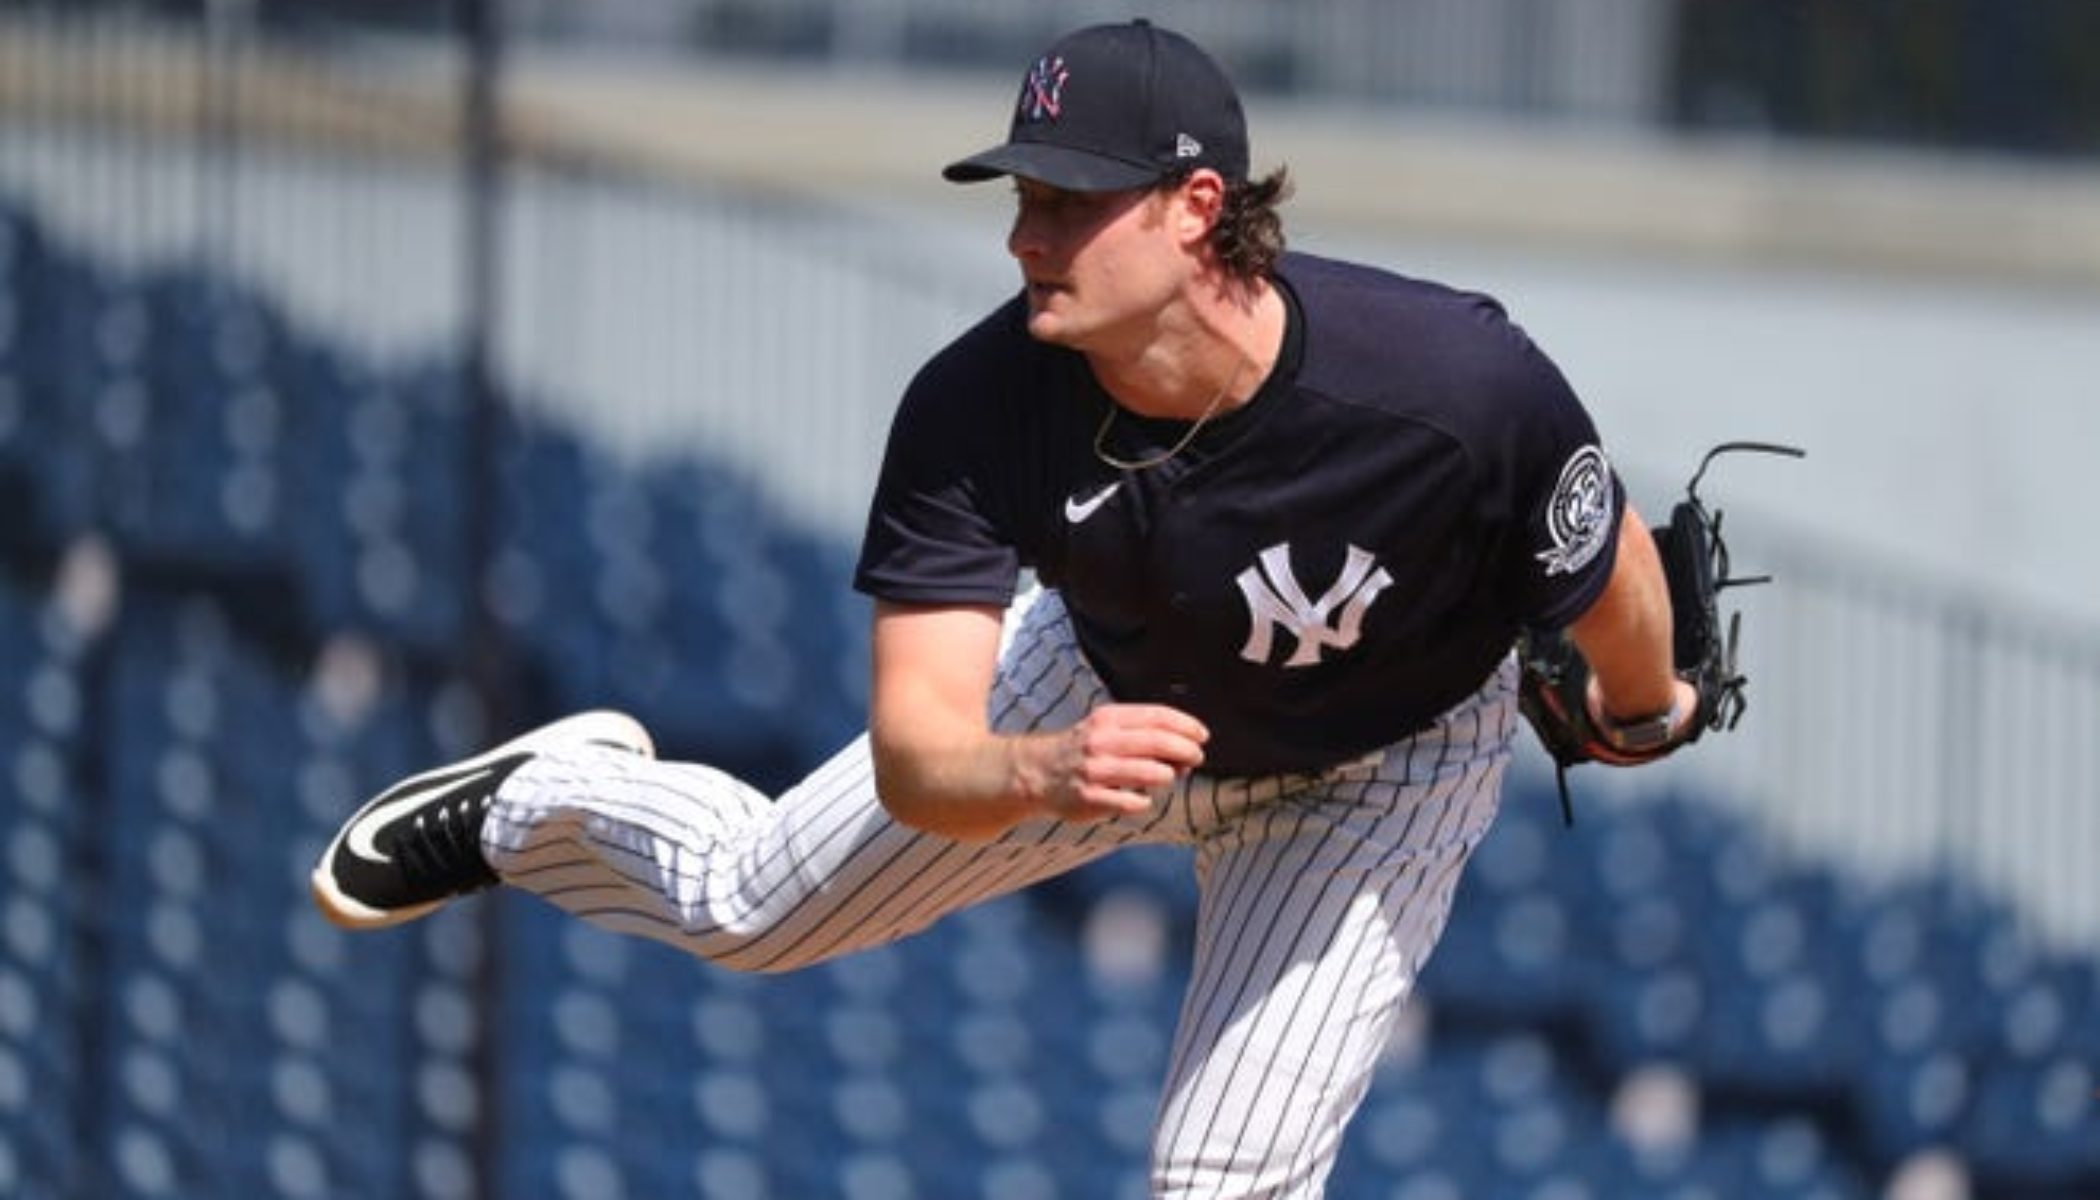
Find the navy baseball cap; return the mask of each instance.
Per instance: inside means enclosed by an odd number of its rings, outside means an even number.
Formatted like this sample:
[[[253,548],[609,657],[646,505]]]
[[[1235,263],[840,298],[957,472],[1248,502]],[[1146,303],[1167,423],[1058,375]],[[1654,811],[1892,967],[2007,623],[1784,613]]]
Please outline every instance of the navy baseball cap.
[[[958,184],[1014,175],[1075,191],[1110,191],[1148,186],[1180,167],[1210,167],[1232,183],[1247,178],[1249,153],[1243,113],[1238,94],[1219,64],[1186,37],[1140,19],[1129,23],[1093,26],[1065,35],[1031,66],[1024,78],[1006,142],[945,167],[943,177]]]

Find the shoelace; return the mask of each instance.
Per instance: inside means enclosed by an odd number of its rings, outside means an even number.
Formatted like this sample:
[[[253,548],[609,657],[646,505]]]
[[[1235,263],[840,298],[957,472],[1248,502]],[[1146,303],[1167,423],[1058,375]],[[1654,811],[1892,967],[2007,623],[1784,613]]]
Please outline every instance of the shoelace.
[[[410,827],[394,837],[394,853],[405,878],[412,884],[435,883],[462,893],[495,884],[497,876],[482,857],[479,846],[480,828],[493,799],[492,794],[464,798],[418,815]]]

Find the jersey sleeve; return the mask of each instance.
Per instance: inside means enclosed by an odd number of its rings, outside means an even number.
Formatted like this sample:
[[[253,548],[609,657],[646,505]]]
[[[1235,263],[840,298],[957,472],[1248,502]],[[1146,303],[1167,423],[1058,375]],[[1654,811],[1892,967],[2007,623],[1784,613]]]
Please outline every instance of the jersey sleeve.
[[[1014,596],[1021,559],[997,512],[997,489],[984,475],[996,461],[996,432],[985,415],[994,406],[984,403],[958,348],[952,347],[918,372],[894,415],[867,522],[854,582],[857,589],[875,598],[908,603],[976,603],[1004,605]]]
[[[1497,432],[1490,439],[1488,491],[1495,522],[1498,526],[1496,574],[1510,616],[1522,626],[1560,629],[1582,615],[1601,593],[1612,572],[1625,502],[1624,491],[1589,414],[1557,367],[1512,324],[1507,333],[1519,343],[1490,388]]]

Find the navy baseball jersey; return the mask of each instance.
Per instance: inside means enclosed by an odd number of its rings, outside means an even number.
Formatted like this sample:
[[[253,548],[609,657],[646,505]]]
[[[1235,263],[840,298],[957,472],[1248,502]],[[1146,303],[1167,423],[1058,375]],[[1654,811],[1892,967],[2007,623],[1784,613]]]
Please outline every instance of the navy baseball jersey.
[[[1402,739],[1478,689],[1524,626],[1562,627],[1587,609],[1610,575],[1624,498],[1589,417],[1559,371],[1489,297],[1294,252],[1276,272],[1289,314],[1283,351],[1260,391],[1154,467],[1120,470],[1098,454],[1140,463],[1176,445],[1190,425],[1117,411],[1079,353],[1032,340],[1018,296],[943,350],[913,380],[895,416],[856,574],[856,587],[877,598],[906,603],[1007,604],[1025,567],[1061,593],[1085,654],[1116,699],[1174,704],[1210,727],[1205,770],[1222,776],[1317,770]]]

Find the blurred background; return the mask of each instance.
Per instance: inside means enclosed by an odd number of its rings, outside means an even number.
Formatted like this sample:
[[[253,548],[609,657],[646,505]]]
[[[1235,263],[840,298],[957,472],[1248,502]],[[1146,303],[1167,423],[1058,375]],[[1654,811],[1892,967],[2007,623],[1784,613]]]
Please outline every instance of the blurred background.
[[[1660,522],[1708,445],[1737,437],[1796,443],[1808,459],[1722,458],[1700,488],[1724,512],[1736,569],[1779,579],[1740,593],[1751,706],[1741,729],[1650,771],[1575,771],[1576,825],[1562,830],[1550,771],[1531,745],[1331,1182],[1335,1197],[2063,1197],[2100,1195],[2100,552],[2087,495],[2100,429],[2100,8],[2077,0],[1161,0],[1146,7],[939,0],[9,0],[0,15],[0,1194],[23,1197],[1066,1199],[1135,1196],[1194,912],[1186,856],[1135,852],[887,948],[793,977],[745,979],[500,894],[383,935],[341,936],[305,900],[305,872],[336,823],[374,787],[560,711],[610,703],[642,715],[666,751],[784,787],[860,727],[867,611],[847,578],[891,406],[918,363],[1010,291],[1005,190],[941,185],[938,166],[1000,138],[1020,69],[1066,28],[1144,12],[1210,46],[1243,83],[1259,166],[1291,166],[1293,244],[1495,293],[1561,364],[1592,408],[1640,508]]]

